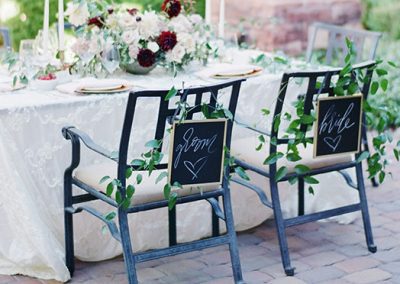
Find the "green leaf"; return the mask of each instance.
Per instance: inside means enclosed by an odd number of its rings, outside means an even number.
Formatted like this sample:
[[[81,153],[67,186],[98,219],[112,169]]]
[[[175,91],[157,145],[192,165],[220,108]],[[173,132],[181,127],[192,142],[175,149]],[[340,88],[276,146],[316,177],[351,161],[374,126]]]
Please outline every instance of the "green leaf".
[[[209,109],[208,105],[206,104],[202,104],[201,109],[202,112],[205,118],[208,119],[210,118]]]
[[[278,159],[282,158],[284,155],[284,154],[280,152],[275,152],[277,153],[274,153],[268,156],[263,163],[264,165],[268,165],[276,163]]]
[[[169,199],[171,192],[171,185],[169,184],[165,184],[164,189],[164,197],[167,201]]]
[[[264,137],[265,136],[262,135],[258,136],[258,140],[262,143],[265,143],[266,142]]]
[[[176,203],[178,196],[176,192],[173,192],[169,197],[168,202],[168,206],[169,210],[172,210],[174,207]]]
[[[288,181],[291,185],[295,184],[298,180],[298,177],[292,177],[288,179]]]
[[[109,198],[113,193],[114,189],[114,184],[115,183],[111,182],[107,185],[106,190],[106,194]]]
[[[382,69],[376,69],[376,72],[379,77],[387,75],[388,73],[386,70]]]
[[[143,178],[142,174],[137,174],[136,179],[136,181],[138,185],[141,184],[141,183],[143,179]]]
[[[135,187],[132,185],[128,185],[126,191],[127,198],[131,199],[133,195],[135,192]]]
[[[366,159],[370,156],[370,153],[367,151],[363,151],[358,157],[356,160],[356,163],[358,163]]]
[[[99,182],[99,184],[101,184],[110,179],[110,176],[104,176],[104,178],[103,176]]]
[[[168,92],[165,98],[165,101],[167,101],[171,99],[172,97],[176,96],[178,92],[176,88],[174,87],[172,87]]]
[[[314,195],[314,190],[312,186],[309,186],[308,188],[308,192],[313,195]]]
[[[256,149],[254,150],[259,151],[262,149],[263,145],[261,142],[256,148]]]
[[[133,171],[131,167],[127,167],[125,175],[126,179],[129,179],[131,176]]]
[[[380,83],[380,85],[382,89],[382,90],[386,92],[386,91],[388,87],[389,81],[387,79],[383,79]]]
[[[391,66],[395,68],[397,68],[396,62],[395,64],[393,61],[388,61],[387,63]]]
[[[122,199],[121,192],[118,190],[117,190],[115,195],[115,199],[118,204],[121,205],[122,201],[123,201]]]
[[[308,166],[300,164],[299,164],[295,166],[295,172],[298,174],[304,174],[310,171],[310,168]]]
[[[155,139],[153,140],[149,140],[151,141],[146,142],[145,147],[156,149],[159,148],[160,144],[160,141],[159,141]]]
[[[399,160],[399,150],[397,149],[393,149],[393,152],[395,157],[398,162]]]
[[[279,128],[281,121],[280,114],[279,114],[275,116],[273,126],[275,132],[276,132],[280,129]]]
[[[382,184],[384,180],[386,175],[384,171],[380,171],[379,176],[379,183],[381,183]]]
[[[249,177],[242,167],[236,166],[238,167],[234,167],[236,168],[234,169],[237,174],[243,179],[248,181],[249,180],[251,179]]]
[[[319,184],[319,181],[315,178],[311,176],[305,176],[304,179],[305,183],[312,184]]]
[[[301,123],[304,124],[312,124],[315,120],[315,118],[311,115],[302,115],[300,119]]]
[[[112,211],[114,212],[110,212],[105,215],[104,218],[109,221],[113,220],[116,216],[116,212]]]
[[[263,115],[266,116],[268,116],[270,114],[270,110],[264,108],[261,110]]]
[[[233,115],[231,111],[225,108],[223,110],[226,118],[230,119],[228,120],[233,120]]]
[[[135,159],[131,161],[130,165],[134,166],[143,167],[145,165],[145,161],[143,160],[137,159]]]
[[[377,81],[373,81],[375,82],[372,82],[371,87],[371,93],[372,95],[376,94],[379,88],[379,83]]]
[[[287,160],[293,162],[294,162],[298,161],[302,159],[301,156],[296,153],[290,153],[286,155]]]
[[[277,172],[275,177],[275,181],[279,181],[283,179],[286,175],[288,171],[287,167],[283,166],[279,168]]]
[[[168,176],[168,173],[166,172],[162,172],[162,174],[161,172],[157,178],[155,183],[158,184],[160,181]]]

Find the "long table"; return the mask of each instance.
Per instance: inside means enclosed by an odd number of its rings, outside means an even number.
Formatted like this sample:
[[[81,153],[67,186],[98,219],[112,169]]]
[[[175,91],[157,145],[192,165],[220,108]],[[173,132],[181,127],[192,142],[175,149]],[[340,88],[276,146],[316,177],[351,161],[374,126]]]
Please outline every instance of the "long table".
[[[106,149],[117,150],[128,93],[105,95],[82,96],[54,91],[40,92],[28,88],[10,93],[0,93],[0,233],[0,274],[22,274],[40,278],[66,281],[71,277],[64,263],[63,224],[63,172],[70,162],[72,146],[61,136],[61,127],[72,125],[86,132]],[[264,73],[257,77],[249,78],[242,86],[237,112],[241,119],[265,128],[270,124],[261,114],[261,108],[272,108],[277,97],[281,74]],[[78,258],[87,261],[98,261],[114,257],[122,253],[120,244],[111,237],[109,232],[102,230],[102,223],[82,212],[75,220],[75,251]],[[166,246],[168,242],[166,210],[159,209],[149,212],[142,212],[130,218],[135,250],[144,250],[152,248]],[[336,172],[319,176],[320,184],[315,186],[315,196],[307,195],[306,212],[315,211],[349,203],[357,200],[357,193],[348,189],[344,180]],[[272,211],[261,204],[256,194],[236,184],[232,184],[233,207],[236,227],[238,231],[249,229],[260,224],[272,215]],[[208,236],[211,232],[210,204],[199,202],[194,206],[181,205],[177,207],[178,225],[178,241],[188,241]],[[158,68],[147,76],[120,75],[132,82],[134,89],[181,87],[184,81],[186,87],[216,83],[219,81],[197,77],[195,73],[199,67],[195,67],[175,77]],[[143,152],[145,142],[151,139],[149,128],[155,117],[155,102],[147,100],[142,102],[136,126],[141,131],[133,138],[132,157]],[[294,215],[297,209],[296,188],[284,183],[281,188],[281,197],[284,201],[283,207],[285,215]],[[250,57],[258,55],[258,51],[235,51],[234,62],[238,64],[247,63]],[[83,155],[82,166],[101,163],[102,159],[82,147]],[[233,138],[254,137],[254,147],[257,147],[257,136],[235,125]],[[266,191],[269,196],[268,180],[251,174],[251,180]],[[349,214],[336,218],[341,222],[351,222],[356,216]],[[301,92],[301,84],[294,84],[289,91],[295,95]],[[97,205],[98,209],[106,214],[111,208]]]

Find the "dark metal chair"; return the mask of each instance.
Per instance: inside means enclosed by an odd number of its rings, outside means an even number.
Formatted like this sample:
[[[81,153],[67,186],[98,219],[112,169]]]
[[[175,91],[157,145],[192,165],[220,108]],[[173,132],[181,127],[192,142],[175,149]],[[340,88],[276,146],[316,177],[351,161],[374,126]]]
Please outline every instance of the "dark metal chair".
[[[1,35],[3,39],[4,47],[8,49],[9,48],[11,48],[11,40],[10,36],[9,29],[4,27],[0,27],[0,35]]]
[[[346,43],[346,38],[347,38],[353,41],[353,45],[356,53],[356,59],[355,63],[359,63],[366,60],[374,60],[375,58],[377,48],[379,41],[382,36],[382,33],[362,30],[358,30],[324,23],[316,22],[311,25],[309,29],[308,44],[306,54],[306,61],[310,63],[313,61],[313,55],[315,55],[316,47],[319,37],[321,37],[321,33],[325,33],[328,42],[324,43],[323,60],[318,63],[336,66],[344,66],[345,58],[348,52],[348,49]],[[369,146],[366,131],[363,132],[363,146],[366,151],[369,151]],[[374,177],[371,181],[373,186],[377,188],[378,184]]]
[[[246,126],[247,128],[263,135],[276,143],[270,143],[268,151],[260,152],[243,146],[255,144],[243,139],[232,143],[232,154],[236,159],[236,163],[245,169],[249,170],[268,178],[271,192],[271,202],[263,191],[249,182],[237,178],[233,180],[256,191],[263,204],[273,209],[278,236],[283,266],[285,271],[288,276],[294,275],[294,269],[291,265],[285,231],[288,227],[361,210],[364,226],[366,240],[369,251],[376,252],[376,247],[373,242],[372,232],[368,210],[363,177],[362,164],[355,159],[360,155],[343,154],[333,157],[326,157],[317,159],[313,159],[312,147],[299,149],[302,160],[298,162],[309,167],[310,171],[304,174],[297,173],[294,169],[295,164],[282,159],[277,162],[288,167],[288,172],[283,179],[276,181],[277,169],[276,163],[266,166],[262,163],[268,155],[272,155],[279,150],[284,152],[287,144],[295,138],[285,136],[283,122],[277,130],[272,121],[271,132],[262,131],[254,127]],[[358,203],[304,215],[304,177],[322,174],[334,171],[339,171],[355,167],[357,179],[357,185],[353,184],[348,175],[344,175],[347,183],[358,190],[360,202]],[[307,90],[304,99],[304,114],[310,114],[313,110],[316,97],[322,95],[334,96],[332,84],[341,69],[330,69],[316,72],[299,72],[287,73],[283,75],[273,117],[283,115],[291,106],[291,102],[296,101],[288,99],[298,97],[287,93],[289,83],[301,80],[307,83]],[[282,214],[278,186],[279,182],[285,182],[294,177],[298,177],[299,213],[297,217],[284,219]],[[353,67],[366,75],[367,79],[361,88],[365,100],[370,88],[372,70],[375,62],[371,61]],[[304,124],[299,130],[312,140],[313,133]],[[317,82],[323,78],[322,87],[317,87]]]
[[[175,209],[169,211],[169,247],[145,252],[134,253],[128,226],[128,214],[160,208],[168,207],[168,201],[164,199],[162,186],[155,184],[154,180],[143,173],[143,181],[139,186],[135,194],[142,194],[140,198],[133,197],[131,205],[127,209],[118,205],[115,199],[108,197],[99,181],[103,174],[97,170],[87,172],[90,177],[79,170],[81,141],[89,149],[105,157],[114,162],[107,172],[111,176],[116,173],[122,185],[118,189],[122,197],[125,198],[127,181],[125,175],[127,167],[132,167],[135,172],[138,168],[127,164],[128,152],[130,137],[136,133],[132,128],[135,112],[139,108],[138,99],[150,98],[159,100],[157,123],[154,138],[160,140],[165,136],[166,126],[181,111],[175,106],[171,107],[168,101],[164,99],[169,91],[149,91],[131,92],[128,99],[117,159],[110,152],[96,144],[83,132],[73,127],[65,127],[62,131],[64,137],[72,142],[72,163],[65,171],[64,180],[65,237],[66,253],[66,264],[72,276],[74,269],[73,214],[85,211],[100,219],[106,223],[113,237],[121,242],[129,283],[137,283],[136,263],[158,258],[220,245],[229,245],[233,274],[236,283],[242,283],[242,274],[232,213],[230,192],[228,180],[229,166],[225,167],[222,185],[204,191],[200,188],[194,189],[190,192],[179,194],[176,205],[201,200],[206,200],[210,203],[212,210],[213,235],[209,238],[182,244],[177,244],[176,235],[176,218]],[[211,86],[187,89],[182,93],[178,92],[177,96],[183,103],[194,97],[195,107],[190,109],[187,115],[187,119],[196,119],[196,115],[201,113],[202,109],[200,105],[206,97],[212,94],[207,103],[211,112],[216,106],[220,97],[229,98],[228,108],[234,116],[242,80],[235,81]],[[118,226],[91,207],[85,204],[93,200],[100,200],[114,207],[118,213]],[[233,121],[229,121],[227,126],[226,147],[230,148]],[[219,235],[218,227],[219,219],[224,219],[227,229],[227,234]],[[73,195],[72,190],[73,185],[83,190],[84,194]],[[161,163],[156,166],[158,171],[167,169],[168,163]],[[223,201],[223,213],[219,207],[218,201],[221,197]],[[157,172],[153,172],[151,176],[158,176]],[[152,196],[145,196],[152,192]],[[147,185],[145,178],[149,179]]]
[[[356,53],[356,64],[366,60],[374,60],[378,44],[382,34],[378,32],[374,32],[347,28],[330,24],[316,22],[311,25],[309,29],[308,44],[306,54],[306,61],[311,63],[316,49],[318,35],[324,33],[328,36],[327,41],[324,45],[325,52],[324,53],[324,59],[321,63],[329,65],[344,66],[345,58],[348,52],[345,40],[347,38],[353,41]],[[367,44],[369,48],[368,50],[364,50]]]

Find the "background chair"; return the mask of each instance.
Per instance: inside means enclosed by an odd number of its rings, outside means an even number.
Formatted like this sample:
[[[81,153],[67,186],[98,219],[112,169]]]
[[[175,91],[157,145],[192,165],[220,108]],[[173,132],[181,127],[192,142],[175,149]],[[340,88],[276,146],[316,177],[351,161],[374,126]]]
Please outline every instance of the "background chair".
[[[339,67],[344,66],[345,58],[348,52],[348,49],[346,43],[346,37],[353,41],[353,45],[356,53],[356,64],[366,60],[374,60],[375,58],[377,47],[382,34],[378,32],[374,32],[343,27],[324,23],[316,22],[311,25],[309,29],[308,42],[306,54],[306,61],[310,63],[316,60],[320,63]],[[363,132],[363,146],[366,151],[369,151],[369,147],[366,128]],[[377,188],[378,184],[374,177],[371,181],[373,186]]]
[[[236,163],[245,169],[249,170],[268,178],[271,192],[271,202],[264,193],[256,190],[263,204],[273,209],[278,236],[283,266],[287,275],[294,275],[294,269],[291,265],[285,231],[288,227],[361,210],[366,240],[369,251],[376,252],[376,246],[374,245],[364,185],[362,166],[360,162],[355,162],[358,155],[344,154],[333,157],[326,157],[317,159],[313,158],[313,150],[311,146],[299,149],[302,159],[298,163],[308,166],[311,170],[301,175],[293,169],[296,164],[285,159],[278,160],[279,166],[287,166],[288,172],[283,179],[276,181],[278,167],[276,163],[266,166],[262,163],[270,155],[274,155],[277,151],[286,152],[286,147],[293,137],[286,137],[284,132],[287,126],[282,122],[277,130],[272,121],[270,133],[252,127],[248,128],[261,134],[274,143],[268,143],[269,151],[264,147],[263,151],[259,152],[247,146],[253,144],[249,138],[234,141],[232,145],[232,154],[236,159]],[[334,171],[338,171],[355,167],[357,179],[356,189],[358,190],[360,202],[358,203],[304,215],[304,177],[322,174]],[[291,103],[296,100],[298,94],[288,94],[289,83],[295,84],[300,81],[307,83],[305,87],[307,91],[304,98],[304,114],[310,114],[314,107],[316,96],[334,96],[333,88],[331,84],[342,69],[328,70],[313,72],[301,72],[287,73],[283,75],[273,117],[280,116],[287,112],[293,113],[294,109]],[[284,219],[282,214],[279,193],[278,184],[289,180],[291,178],[298,178],[299,216],[291,218]],[[369,91],[372,72],[371,68],[376,64],[371,61],[354,67],[355,69],[365,73],[368,79],[361,88],[364,99]],[[300,130],[306,137],[313,138],[313,132],[307,129],[306,125],[302,125]],[[254,190],[254,186],[250,183],[236,178],[235,181]],[[324,82],[321,87],[317,87],[317,82]]]
[[[225,172],[222,185],[211,188],[193,188],[189,191],[178,191],[177,205],[200,200],[208,200],[215,212],[213,216],[213,226],[217,227],[219,221],[216,215],[225,221],[227,228],[227,234],[219,236],[217,229],[211,238],[205,239],[183,244],[176,244],[176,220],[175,210],[169,211],[170,247],[144,252],[134,253],[128,225],[128,214],[160,208],[168,207],[168,202],[163,195],[163,185],[156,185],[155,180],[161,170],[167,169],[168,164],[163,162],[157,165],[157,169],[149,178],[147,172],[143,172],[143,181],[138,187],[130,205],[127,209],[117,204],[115,200],[104,194],[106,190],[105,186],[99,184],[99,180],[105,175],[114,176],[117,172],[117,177],[121,181],[120,194],[125,198],[127,181],[125,174],[128,166],[137,172],[139,168],[127,165],[129,142],[135,131],[132,127],[135,115],[135,110],[140,107],[137,99],[155,99],[159,100],[158,116],[154,135],[154,139],[161,140],[166,133],[166,125],[181,111],[175,105],[171,107],[170,102],[165,100],[168,91],[149,91],[133,92],[129,95],[119,148],[119,155],[117,159],[108,151],[94,143],[85,133],[73,127],[65,127],[62,132],[66,139],[71,140],[72,146],[72,163],[65,171],[64,184],[65,227],[66,263],[72,276],[74,269],[73,218],[73,214],[85,211],[100,219],[106,223],[113,237],[121,242],[129,283],[137,283],[136,263],[158,258],[225,244],[229,245],[234,279],[236,283],[242,282],[242,275],[233,220],[229,187],[228,182],[229,166],[225,168]],[[182,102],[187,102],[189,98],[194,98],[195,106],[188,112],[187,119],[197,119],[196,115],[201,113],[202,109],[200,105],[208,95],[209,99],[207,103],[210,113],[216,107],[218,98],[223,94],[225,103],[228,98],[228,108],[233,115],[235,112],[242,79],[232,82],[206,87],[186,89],[183,95],[180,91],[177,95]],[[79,167],[81,141],[89,149],[109,159],[110,163],[83,168]],[[100,200],[114,207],[118,213],[118,226],[88,205],[79,205],[94,200]],[[229,120],[227,128],[226,147],[230,148],[231,135],[233,122]],[[83,190],[84,194],[72,195],[72,189],[73,185]],[[222,198],[224,213],[219,209],[218,198]],[[162,143],[159,149],[163,149]]]
[[[7,49],[11,48],[11,40],[10,36],[9,29],[4,27],[0,27],[0,36],[2,37],[4,46]]]
[[[313,61],[313,55],[315,55],[317,49],[323,49],[320,63],[336,66],[344,66],[344,60],[348,52],[345,40],[347,38],[353,41],[356,53],[356,64],[366,60],[374,60],[378,44],[382,34],[378,32],[374,32],[347,28],[330,24],[316,22],[311,25],[309,29],[308,42],[306,54],[306,61],[310,63]],[[323,36],[325,40],[324,39],[321,45],[321,40]]]

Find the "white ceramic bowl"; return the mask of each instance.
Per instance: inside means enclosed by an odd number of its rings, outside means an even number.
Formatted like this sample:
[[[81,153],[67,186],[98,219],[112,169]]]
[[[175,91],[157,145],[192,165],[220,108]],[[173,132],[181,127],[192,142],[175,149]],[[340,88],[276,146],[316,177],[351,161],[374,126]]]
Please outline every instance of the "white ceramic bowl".
[[[43,80],[35,79],[30,82],[30,87],[37,90],[48,91],[55,89],[55,88],[59,82],[58,83],[58,79],[48,80]]]

